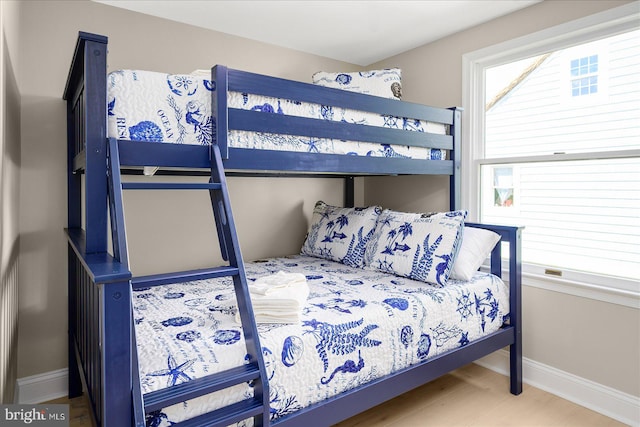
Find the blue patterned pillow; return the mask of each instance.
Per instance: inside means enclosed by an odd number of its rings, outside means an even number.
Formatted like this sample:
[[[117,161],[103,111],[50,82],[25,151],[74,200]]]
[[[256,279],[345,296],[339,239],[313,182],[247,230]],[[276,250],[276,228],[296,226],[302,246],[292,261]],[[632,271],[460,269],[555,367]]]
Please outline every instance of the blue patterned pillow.
[[[353,267],[363,267],[365,250],[374,232],[377,219],[382,209],[378,206],[363,208],[342,208],[329,205],[319,200],[314,207],[311,225],[301,251],[302,254],[313,256],[343,263]]]
[[[312,77],[313,83],[323,86],[383,97],[391,99],[401,99],[402,94],[401,87],[401,70],[397,68],[373,70],[368,71],[347,73],[341,73],[317,72]]]
[[[401,213],[385,209],[379,217],[374,235],[366,251],[365,258],[365,265],[382,271],[441,286],[446,284],[461,243],[466,211],[456,211],[432,214]]]

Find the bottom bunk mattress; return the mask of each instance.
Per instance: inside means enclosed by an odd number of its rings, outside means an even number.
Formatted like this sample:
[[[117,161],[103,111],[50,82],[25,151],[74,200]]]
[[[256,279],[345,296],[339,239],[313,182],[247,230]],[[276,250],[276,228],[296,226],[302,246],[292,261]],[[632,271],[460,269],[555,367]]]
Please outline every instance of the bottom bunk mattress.
[[[354,268],[322,259],[299,255],[245,264],[248,283],[280,271],[303,273],[310,291],[299,322],[295,324],[257,324],[268,377],[272,421],[302,408],[455,348],[498,330],[507,319],[509,311],[508,287],[496,276],[479,272],[468,282],[450,279],[446,286],[439,287],[373,270]],[[231,278],[183,283],[136,290],[133,294],[135,323],[142,394],[178,384],[245,363],[246,350],[240,326],[236,319],[236,305]],[[147,425],[168,425],[243,399],[253,395],[249,384],[232,388],[147,414]]]

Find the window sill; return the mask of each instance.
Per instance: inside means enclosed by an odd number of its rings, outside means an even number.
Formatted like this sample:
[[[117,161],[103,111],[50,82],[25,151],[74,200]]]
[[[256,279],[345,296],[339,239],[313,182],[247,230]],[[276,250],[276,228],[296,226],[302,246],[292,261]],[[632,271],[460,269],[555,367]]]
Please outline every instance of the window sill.
[[[522,282],[523,286],[528,286],[571,295],[624,306],[637,309],[640,309],[640,292],[630,290],[626,290],[563,278],[558,278],[534,273],[522,272]]]

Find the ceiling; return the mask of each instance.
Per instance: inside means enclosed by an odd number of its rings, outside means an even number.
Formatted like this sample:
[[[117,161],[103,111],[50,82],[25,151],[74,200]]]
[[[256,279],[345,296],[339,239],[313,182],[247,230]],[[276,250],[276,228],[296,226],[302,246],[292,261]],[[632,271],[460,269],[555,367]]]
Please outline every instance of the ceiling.
[[[171,0],[159,1],[137,0],[92,0],[105,4],[193,25],[363,66],[376,62],[529,6],[543,0],[387,0],[327,0],[323,1],[305,0],[274,1],[270,0]]]

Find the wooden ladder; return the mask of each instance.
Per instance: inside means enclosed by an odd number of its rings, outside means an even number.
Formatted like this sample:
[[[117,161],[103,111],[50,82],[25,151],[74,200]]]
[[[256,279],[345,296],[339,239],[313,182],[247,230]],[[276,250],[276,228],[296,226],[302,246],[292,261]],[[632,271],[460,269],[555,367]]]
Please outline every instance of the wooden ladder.
[[[221,372],[189,381],[175,386],[141,395],[135,338],[135,329],[132,324],[132,353],[134,381],[132,385],[135,425],[145,426],[145,414],[185,401],[244,383],[250,383],[254,393],[253,397],[176,424],[181,427],[212,426],[225,426],[253,417],[255,426],[269,426],[269,396],[265,368],[247,285],[247,281],[232,214],[221,156],[217,145],[211,145],[211,175],[208,183],[140,182],[122,182],[117,139],[110,138],[108,146],[108,185],[114,257],[128,266],[128,260],[122,198],[122,190],[209,190],[222,257],[229,265],[211,268],[137,277],[131,280],[132,289],[220,277],[232,277],[248,356],[246,364]]]

